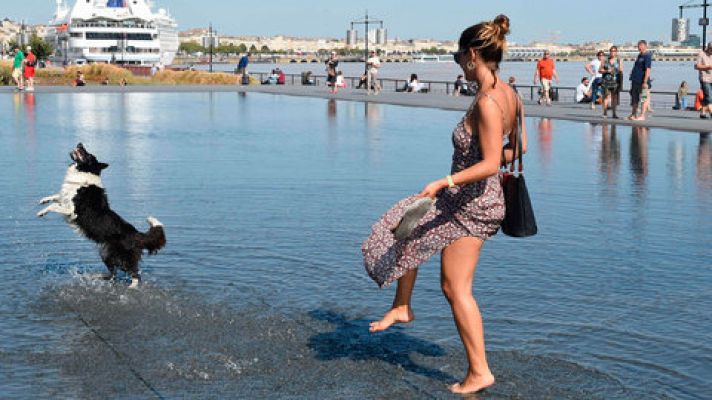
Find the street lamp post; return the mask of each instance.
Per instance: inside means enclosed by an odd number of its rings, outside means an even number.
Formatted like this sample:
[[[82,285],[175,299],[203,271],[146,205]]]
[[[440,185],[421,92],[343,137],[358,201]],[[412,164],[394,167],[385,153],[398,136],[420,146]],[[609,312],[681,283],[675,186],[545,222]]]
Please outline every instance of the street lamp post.
[[[210,23],[209,28],[208,38],[209,42],[209,72],[212,73],[213,71],[213,34],[212,23]]]
[[[368,44],[369,46],[369,32],[368,27],[369,29],[369,24],[380,24],[380,27],[383,28],[383,21],[369,18],[368,12],[366,9],[366,13],[364,19],[360,20],[352,21],[351,24],[351,29],[353,30],[354,25],[365,25],[365,37],[364,35],[365,49],[364,57],[365,69],[367,70],[368,57],[369,51]]]
[[[702,46],[703,50],[704,50],[706,46],[707,32],[707,25],[709,25],[709,21],[707,17],[707,11],[709,6],[708,1],[709,0],[704,0],[703,5],[702,3],[703,11],[703,19],[700,24],[703,24]]]
[[[699,21],[699,25],[702,26],[702,49],[704,50],[706,46],[707,40],[707,27],[710,21],[709,21],[707,13],[708,9],[711,5],[708,0],[704,0],[702,4],[685,4],[679,6],[680,14],[680,19],[684,18],[683,17],[683,9],[699,8],[703,8],[703,17]]]

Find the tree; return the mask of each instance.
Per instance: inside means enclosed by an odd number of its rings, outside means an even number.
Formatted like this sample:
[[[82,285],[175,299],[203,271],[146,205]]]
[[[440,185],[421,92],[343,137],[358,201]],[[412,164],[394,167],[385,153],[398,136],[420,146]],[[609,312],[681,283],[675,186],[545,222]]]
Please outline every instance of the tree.
[[[249,51],[251,53],[256,53],[257,51],[257,49],[255,45],[254,44],[250,46]]]
[[[38,60],[44,60],[54,53],[54,49],[53,45],[41,38],[37,35],[33,34],[30,39],[28,44],[31,46],[33,54],[37,57]]]
[[[247,51],[247,46],[243,43],[241,43],[241,44],[237,46],[237,49],[238,53],[246,53]]]
[[[231,43],[230,44],[217,46],[216,53],[223,54],[234,54],[238,53],[238,47]]]
[[[260,52],[265,53],[269,53],[270,51],[269,47],[265,45],[263,45],[260,50]]]
[[[31,46],[33,54],[37,57],[38,60],[43,60],[47,58],[54,53],[54,47],[48,42],[41,38],[35,34],[33,34],[30,39],[27,45]],[[16,48],[20,48],[24,52],[27,50],[18,44],[17,40],[13,39],[8,42],[7,48],[11,51]]]
[[[203,46],[195,42],[191,41],[189,42],[184,42],[180,43],[179,50],[181,52],[192,54],[199,52],[205,52],[206,50]]]

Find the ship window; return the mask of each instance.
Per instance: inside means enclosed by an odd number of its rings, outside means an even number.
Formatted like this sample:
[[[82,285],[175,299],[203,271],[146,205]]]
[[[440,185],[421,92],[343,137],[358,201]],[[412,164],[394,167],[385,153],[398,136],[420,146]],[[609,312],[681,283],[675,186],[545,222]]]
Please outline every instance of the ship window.
[[[132,33],[110,32],[87,32],[85,37],[89,40],[120,40],[124,39],[129,40],[134,40],[138,41],[143,40],[153,40],[152,34],[146,33]]]

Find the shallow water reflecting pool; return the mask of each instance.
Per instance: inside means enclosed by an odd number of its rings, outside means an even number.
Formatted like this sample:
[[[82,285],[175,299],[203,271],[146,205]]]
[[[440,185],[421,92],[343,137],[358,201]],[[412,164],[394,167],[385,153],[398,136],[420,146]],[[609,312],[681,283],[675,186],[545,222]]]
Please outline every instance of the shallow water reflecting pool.
[[[368,323],[389,307],[394,288],[379,290],[363,270],[360,247],[374,221],[395,202],[449,171],[452,148],[450,134],[463,114],[448,111],[256,94],[216,93],[156,93],[82,94],[1,94],[0,255],[3,275],[0,285],[0,398],[33,398],[450,398],[444,387],[463,376],[467,364],[448,307],[439,289],[439,257],[422,266],[414,296],[415,323],[378,335],[368,334]],[[712,391],[712,135],[533,119],[527,120],[530,148],[524,167],[539,226],[537,237],[516,240],[499,234],[485,245],[474,288],[483,313],[490,363],[499,383],[481,398],[703,398]],[[57,214],[37,219],[38,199],[57,192],[70,161],[68,153],[79,141],[110,166],[102,176],[113,209],[143,231],[146,217],[153,214],[165,224],[169,245],[157,255],[143,258],[144,287],[135,291],[85,278],[104,269],[94,245],[74,233]]]

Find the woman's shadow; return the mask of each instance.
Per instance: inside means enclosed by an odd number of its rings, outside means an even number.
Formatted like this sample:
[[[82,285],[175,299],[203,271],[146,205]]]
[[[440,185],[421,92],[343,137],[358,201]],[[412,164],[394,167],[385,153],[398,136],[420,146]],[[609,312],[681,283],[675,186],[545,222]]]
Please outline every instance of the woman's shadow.
[[[410,353],[414,352],[424,356],[437,357],[446,355],[446,351],[439,345],[402,333],[400,328],[395,327],[383,333],[373,334],[369,333],[369,321],[363,320],[347,320],[344,315],[331,311],[315,310],[310,312],[310,316],[316,320],[328,322],[336,327],[332,332],[320,333],[309,338],[308,344],[309,348],[316,352],[316,358],[320,360],[333,360],[345,358],[355,361],[380,360],[402,368],[407,371],[432,379],[447,383],[456,381],[455,377],[439,370],[418,364],[411,359]]]

